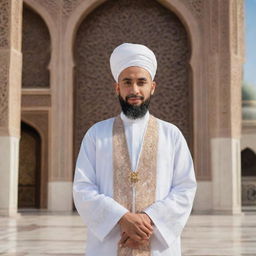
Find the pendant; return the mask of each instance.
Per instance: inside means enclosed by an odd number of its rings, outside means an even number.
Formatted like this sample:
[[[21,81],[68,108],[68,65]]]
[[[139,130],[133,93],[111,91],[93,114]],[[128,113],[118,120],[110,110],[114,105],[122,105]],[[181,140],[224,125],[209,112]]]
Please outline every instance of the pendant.
[[[135,172],[131,172],[129,175],[129,179],[132,184],[134,184],[138,182],[139,180],[138,173],[136,170]]]

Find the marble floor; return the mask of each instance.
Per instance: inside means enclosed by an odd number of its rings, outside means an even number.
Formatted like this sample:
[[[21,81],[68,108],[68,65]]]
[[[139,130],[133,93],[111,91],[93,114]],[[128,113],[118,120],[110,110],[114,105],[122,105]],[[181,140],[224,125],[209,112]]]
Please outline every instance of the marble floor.
[[[39,255],[82,256],[84,251],[86,239],[85,229],[78,215],[58,215],[45,212],[31,213],[26,212],[15,218],[0,217],[0,255],[16,256]],[[252,214],[237,216],[199,215],[192,215],[182,235],[182,246],[183,256],[256,256],[256,213]]]

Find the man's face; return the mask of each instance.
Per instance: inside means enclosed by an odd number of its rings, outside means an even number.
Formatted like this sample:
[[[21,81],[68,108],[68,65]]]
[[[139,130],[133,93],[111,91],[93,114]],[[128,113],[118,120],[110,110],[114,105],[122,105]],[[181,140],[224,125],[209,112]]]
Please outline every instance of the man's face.
[[[148,71],[143,68],[137,67],[130,67],[125,69],[120,73],[120,74],[118,78],[118,83],[115,84],[115,89],[117,94],[119,95],[130,104],[135,105],[139,105],[145,100],[149,98],[153,94],[155,90],[156,84],[154,81],[152,81],[151,77]]]
[[[156,85],[156,84],[151,78],[149,72],[142,68],[138,67],[128,67],[119,74],[118,83],[115,84],[115,88],[116,92],[119,96],[119,100],[123,111],[127,116],[134,119],[142,117],[146,112],[148,108],[150,100],[151,95],[153,95]]]

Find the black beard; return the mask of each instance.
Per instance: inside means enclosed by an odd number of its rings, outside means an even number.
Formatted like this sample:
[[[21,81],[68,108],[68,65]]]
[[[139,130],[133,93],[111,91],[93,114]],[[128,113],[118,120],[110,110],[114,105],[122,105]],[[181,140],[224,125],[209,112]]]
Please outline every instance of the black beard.
[[[128,118],[133,119],[141,118],[147,113],[149,106],[151,98],[151,96],[149,96],[149,98],[144,101],[139,105],[133,105],[128,103],[128,97],[126,97],[125,101],[119,94],[119,101],[123,112]]]

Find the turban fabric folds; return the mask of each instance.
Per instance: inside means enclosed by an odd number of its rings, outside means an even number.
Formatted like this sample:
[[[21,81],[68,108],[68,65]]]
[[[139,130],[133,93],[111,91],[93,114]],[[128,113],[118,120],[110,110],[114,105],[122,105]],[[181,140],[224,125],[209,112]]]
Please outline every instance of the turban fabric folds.
[[[124,43],[115,48],[110,57],[110,66],[112,74],[116,82],[118,82],[118,78],[121,72],[125,69],[132,66],[135,66],[143,68],[149,72],[151,76],[152,80],[154,80],[157,68],[157,63],[155,55],[149,48],[140,44]]]

